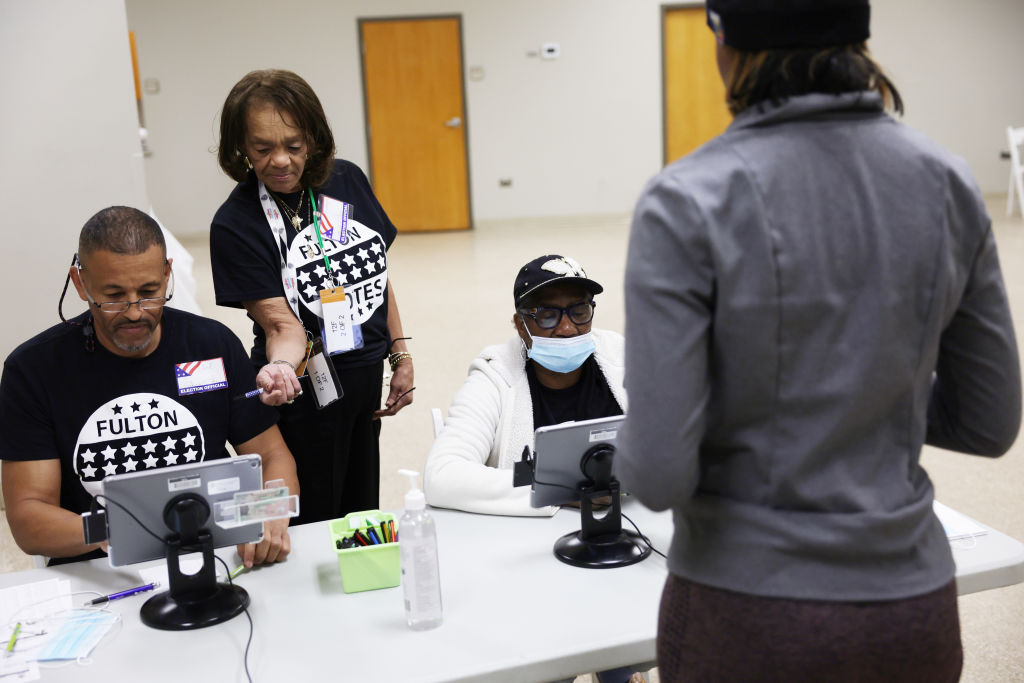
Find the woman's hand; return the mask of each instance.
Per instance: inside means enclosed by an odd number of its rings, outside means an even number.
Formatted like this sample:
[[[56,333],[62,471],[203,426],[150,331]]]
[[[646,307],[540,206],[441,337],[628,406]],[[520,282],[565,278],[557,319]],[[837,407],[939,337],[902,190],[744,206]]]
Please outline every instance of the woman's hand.
[[[285,403],[289,403],[302,394],[301,386],[293,368],[290,363],[272,362],[262,366],[256,378],[257,386],[263,390],[260,399],[264,404],[271,406],[278,406]]]
[[[373,419],[378,419],[385,416],[393,416],[400,410],[413,402],[414,372],[411,358],[405,358],[398,363],[393,372],[390,382],[390,391],[384,408],[374,412]]]

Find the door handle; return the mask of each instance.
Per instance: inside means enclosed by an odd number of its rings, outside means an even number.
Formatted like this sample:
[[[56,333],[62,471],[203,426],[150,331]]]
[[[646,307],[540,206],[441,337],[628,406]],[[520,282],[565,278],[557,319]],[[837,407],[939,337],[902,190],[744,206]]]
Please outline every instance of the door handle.
[[[451,128],[456,128],[460,127],[461,123],[461,117],[456,116],[444,122],[444,126]]]

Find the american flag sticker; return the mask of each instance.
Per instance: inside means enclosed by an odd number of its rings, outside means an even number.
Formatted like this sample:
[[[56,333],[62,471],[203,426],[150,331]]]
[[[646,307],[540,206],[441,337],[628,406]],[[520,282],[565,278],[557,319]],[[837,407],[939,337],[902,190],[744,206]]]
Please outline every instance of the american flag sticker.
[[[349,204],[324,195],[320,195],[319,202],[321,232],[324,238],[346,244],[348,240],[348,222],[351,208]]]
[[[175,364],[175,374],[178,386],[178,395],[182,396],[222,389],[228,386],[222,357],[210,359]]]

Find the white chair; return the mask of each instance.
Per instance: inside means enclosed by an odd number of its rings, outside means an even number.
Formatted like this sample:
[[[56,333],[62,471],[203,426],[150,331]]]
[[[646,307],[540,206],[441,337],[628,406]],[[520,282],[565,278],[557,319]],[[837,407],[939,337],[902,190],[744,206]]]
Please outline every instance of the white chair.
[[[437,438],[444,426],[444,422],[441,410],[435,407],[431,409],[431,414],[433,423],[434,437]]]
[[[1014,197],[1016,192],[1017,204],[1021,211],[1022,216],[1024,216],[1024,165],[1022,161],[1024,141],[1024,127],[1011,127],[1007,128],[1008,140],[1010,148],[1011,170],[1008,193],[1006,214],[1009,218],[1013,213]]]

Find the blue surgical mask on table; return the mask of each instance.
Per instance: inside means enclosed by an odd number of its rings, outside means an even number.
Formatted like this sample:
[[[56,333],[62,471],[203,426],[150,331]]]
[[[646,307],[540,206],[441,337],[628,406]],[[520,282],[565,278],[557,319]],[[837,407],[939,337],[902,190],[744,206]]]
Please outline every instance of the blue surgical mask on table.
[[[527,356],[549,370],[561,373],[568,373],[578,369],[595,350],[595,345],[590,332],[572,337],[562,338],[534,337],[526,330],[532,341],[532,346],[527,351]]]
[[[87,657],[119,617],[115,614],[104,611],[88,611],[78,610],[71,613],[57,631],[47,642],[33,659],[40,661],[63,660],[73,660]]]

